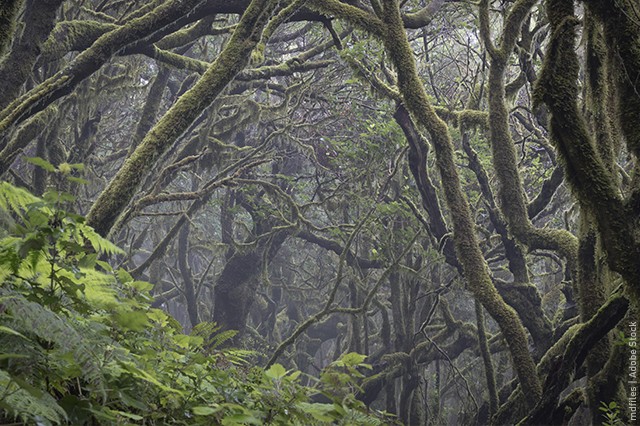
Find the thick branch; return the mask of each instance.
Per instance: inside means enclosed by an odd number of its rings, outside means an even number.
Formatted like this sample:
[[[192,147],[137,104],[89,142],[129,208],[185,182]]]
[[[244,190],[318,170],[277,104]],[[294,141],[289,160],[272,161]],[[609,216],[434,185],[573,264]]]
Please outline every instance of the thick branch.
[[[22,121],[45,108],[49,104],[72,91],[78,84],[97,70],[119,50],[125,46],[152,34],[161,28],[174,22],[176,18],[190,12],[204,0],[173,0],[162,4],[152,11],[121,26],[99,37],[93,45],[76,57],[72,63],[41,84],[14,101],[0,113],[0,134],[5,132],[11,126]]]
[[[618,295],[609,300],[588,322],[580,326],[569,342],[563,354],[551,360],[551,364],[544,387],[543,396],[535,408],[521,423],[525,425],[551,424],[551,417],[557,404],[560,393],[570,384],[577,370],[583,363],[592,347],[612,329],[613,329],[626,314],[629,304],[628,300],[623,295]]]
[[[0,110],[4,109],[19,93],[22,86],[30,75],[40,53],[42,45],[53,28],[58,10],[64,0],[28,0],[26,4],[23,22],[24,29],[20,39],[13,45],[9,54],[3,58],[0,65]]]
[[[580,68],[575,43],[577,19],[574,17],[573,2],[566,0],[549,0],[547,7],[552,29],[552,35],[543,69],[537,85],[535,94],[537,100],[546,103],[551,113],[550,129],[552,138],[564,163],[567,177],[583,208],[593,211],[606,252],[610,267],[624,277],[636,296],[640,296],[640,261],[640,243],[633,226],[636,219],[632,212],[626,207],[613,177],[597,151],[593,140],[578,106],[579,89],[578,85]]]
[[[462,265],[470,289],[499,325],[507,341],[513,357],[513,363],[521,384],[531,398],[531,403],[535,402],[541,394],[541,388],[535,372],[535,366],[528,351],[527,338],[523,327],[515,311],[504,302],[492,283],[488,268],[478,245],[475,228],[468,202],[462,190],[460,180],[454,158],[453,147],[446,124],[437,116],[430,103],[424,88],[417,74],[413,52],[410,47],[401,19],[397,3],[393,0],[384,0],[385,10],[384,22],[386,31],[383,40],[387,51],[398,72],[398,86],[406,107],[416,118],[418,123],[428,131],[433,141],[446,199],[451,212],[454,229],[454,240],[459,259]]]
[[[273,2],[269,0],[254,0],[241,19],[236,30],[227,45],[207,71],[194,86],[177,101],[147,135],[132,155],[127,159],[122,167],[93,205],[86,219],[101,235],[106,235],[118,216],[131,199],[145,174],[155,163],[156,159],[172,144],[222,91],[226,86],[247,64],[251,52],[260,39],[262,30],[274,8]]]

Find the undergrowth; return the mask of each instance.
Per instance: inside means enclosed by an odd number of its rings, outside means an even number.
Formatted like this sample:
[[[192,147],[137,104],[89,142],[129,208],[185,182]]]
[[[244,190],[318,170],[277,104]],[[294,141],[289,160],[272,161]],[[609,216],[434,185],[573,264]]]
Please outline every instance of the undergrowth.
[[[361,368],[367,368],[365,357],[351,352],[332,364],[316,379],[276,364],[265,370],[251,365],[252,352],[220,347],[233,336],[233,332],[221,332],[214,323],[201,323],[188,335],[183,334],[181,325],[164,311],[151,307],[153,284],[135,280],[123,269],[114,270],[104,258],[123,253],[120,249],[99,235],[85,223],[85,219],[64,209],[73,199],[70,195],[52,190],[39,198],[4,181],[0,185],[0,219],[7,230],[0,238],[0,423],[51,425],[57,424],[178,425],[320,425],[324,424],[369,425],[391,424],[394,420],[379,413],[370,412],[354,395]],[[76,181],[71,172],[81,166],[64,164],[56,168],[42,159],[32,159],[34,163],[61,178]]]

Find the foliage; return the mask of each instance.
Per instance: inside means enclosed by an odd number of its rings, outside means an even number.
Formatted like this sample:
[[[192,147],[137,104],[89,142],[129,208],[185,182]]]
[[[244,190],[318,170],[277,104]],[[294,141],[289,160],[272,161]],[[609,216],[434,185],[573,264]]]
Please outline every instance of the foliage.
[[[620,407],[614,400],[608,404],[602,401],[598,408],[602,413],[604,420],[602,424],[605,426],[613,426],[622,424],[622,421],[620,417]]]
[[[366,407],[354,397],[358,368],[365,367],[363,355],[348,354],[327,368],[319,379],[310,378],[314,385],[303,385],[300,371],[289,371],[277,363],[266,370],[247,364],[252,352],[234,349],[220,349],[221,345],[233,336],[233,332],[223,332],[213,323],[201,323],[188,335],[183,334],[179,323],[164,311],[150,307],[152,284],[135,280],[123,269],[113,270],[103,258],[122,251],[86,225],[83,217],[65,212],[61,206],[72,198],[67,194],[50,191],[41,199],[7,183],[0,185],[0,206],[9,213],[5,220],[11,223],[10,232],[0,240],[0,273],[3,283],[0,289],[0,396],[1,420],[42,424],[211,424],[234,425],[259,424],[384,424],[382,415],[368,413]],[[69,173],[43,161],[39,164],[52,172]],[[311,398],[323,398],[320,403]]]

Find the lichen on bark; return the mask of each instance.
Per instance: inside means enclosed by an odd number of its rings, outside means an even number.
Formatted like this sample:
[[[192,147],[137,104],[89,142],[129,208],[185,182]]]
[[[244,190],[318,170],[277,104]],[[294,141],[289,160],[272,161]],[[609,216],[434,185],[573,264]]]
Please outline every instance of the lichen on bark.
[[[509,115],[506,107],[505,76],[509,57],[514,48],[524,20],[529,10],[535,2],[530,0],[521,0],[514,4],[508,14],[499,46],[494,46],[491,37],[488,19],[488,1],[480,1],[481,36],[486,49],[490,54],[490,62],[488,86],[489,102],[489,137],[491,144],[492,160],[499,184],[498,191],[501,209],[507,221],[510,230],[516,238],[530,249],[549,249],[557,251],[569,262],[571,269],[575,268],[577,249],[577,239],[565,230],[547,228],[543,230],[534,227],[528,216],[526,196],[524,192],[514,145],[509,127]]]
[[[165,27],[201,5],[204,0],[173,0],[163,3],[151,11],[126,23],[100,36],[91,46],[76,57],[70,64],[48,79],[15,100],[0,113],[0,134],[6,132],[10,127],[23,121],[45,108],[57,99],[68,94],[81,82],[97,70],[119,50],[128,45],[158,32],[159,28]]]
[[[601,23],[607,46],[615,53],[611,57],[614,63],[612,69],[617,87],[617,95],[621,107],[619,113],[618,121],[626,140],[629,150],[635,154],[636,159],[640,158],[640,117],[640,98],[638,94],[640,87],[640,35],[638,31],[637,14],[637,4],[633,2],[621,1],[587,0],[585,3],[589,12]]]
[[[33,67],[41,51],[42,45],[47,38],[54,26],[57,13],[63,0],[43,0],[39,1],[27,0],[25,6],[24,16],[22,20],[23,31],[16,39],[10,51],[0,62],[0,99],[0,110],[6,107],[18,94],[22,86],[32,72]]]

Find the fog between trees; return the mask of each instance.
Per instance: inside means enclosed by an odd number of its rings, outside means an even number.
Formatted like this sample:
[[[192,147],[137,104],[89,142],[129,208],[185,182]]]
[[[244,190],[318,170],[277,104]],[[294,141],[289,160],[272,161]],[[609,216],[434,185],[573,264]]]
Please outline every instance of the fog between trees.
[[[238,332],[228,345],[256,351],[251,362],[266,367],[278,363],[314,376],[343,353],[363,353],[369,365],[355,395],[368,407],[396,414],[401,424],[597,424],[635,419],[634,390],[630,383],[631,325],[638,320],[640,269],[640,5],[634,0],[457,1],[445,0],[177,0],[124,2],[116,0],[7,0],[0,5],[0,167],[3,180],[39,196],[52,187],[76,196],[66,209],[86,216],[87,224],[125,251],[109,260],[138,279],[153,283],[153,305],[177,317],[186,333],[204,321]],[[59,178],[66,164],[84,164],[68,174],[86,180],[82,185]],[[58,174],[33,165],[32,156],[47,160]]]

